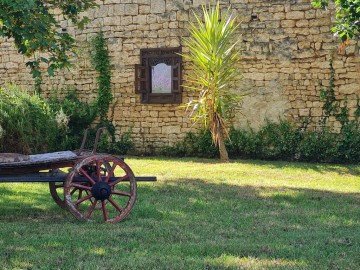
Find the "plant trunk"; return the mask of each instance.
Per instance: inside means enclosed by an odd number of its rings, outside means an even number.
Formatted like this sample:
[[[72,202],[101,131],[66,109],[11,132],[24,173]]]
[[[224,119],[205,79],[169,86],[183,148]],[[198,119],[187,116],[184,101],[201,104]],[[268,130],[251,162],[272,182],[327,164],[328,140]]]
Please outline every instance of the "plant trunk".
[[[229,159],[227,150],[225,144],[225,140],[223,131],[220,125],[219,129],[218,146],[219,147],[220,159],[223,162],[229,162]]]

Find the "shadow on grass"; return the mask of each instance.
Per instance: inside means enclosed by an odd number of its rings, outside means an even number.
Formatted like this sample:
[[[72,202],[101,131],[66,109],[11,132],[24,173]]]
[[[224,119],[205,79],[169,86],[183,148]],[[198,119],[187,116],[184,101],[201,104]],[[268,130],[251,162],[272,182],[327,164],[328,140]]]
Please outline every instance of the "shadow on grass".
[[[136,218],[160,219],[159,226],[166,224],[173,224],[172,228],[164,226],[157,238],[161,242],[169,242],[170,237],[172,246],[177,246],[182,255],[190,257],[195,256],[213,258],[206,261],[211,269],[216,269],[217,263],[221,270],[229,259],[229,268],[238,269],[247,265],[241,258],[258,258],[258,267],[296,269],[300,268],[309,269],[315,268],[322,269],[352,269],[360,266],[360,260],[358,256],[360,244],[360,193],[340,193],[298,188],[277,188],[210,184],[200,179],[179,179],[174,182],[168,182],[157,190],[157,194],[143,198],[142,205],[136,212]],[[152,190],[144,192],[147,196]]]
[[[334,172],[340,175],[344,175],[347,174],[355,176],[360,176],[360,166],[353,164],[347,164],[349,165],[341,164],[315,163],[292,162],[278,161],[250,161],[246,162],[240,161],[242,163],[254,165],[258,165],[262,164],[270,168],[276,168],[281,169],[286,168],[306,170],[309,170],[317,172]]]
[[[0,229],[2,244],[0,259],[6,261],[6,268],[19,267],[18,262],[28,263],[32,268],[58,268],[60,261],[63,268],[74,268],[89,269],[100,262],[105,269],[114,269],[121,265],[121,269],[358,269],[360,265],[359,253],[360,249],[360,197],[358,193],[338,193],[307,189],[242,186],[209,183],[201,179],[179,179],[158,185],[152,184],[140,184],[138,190],[138,200],[133,211],[127,220],[117,225],[95,224],[82,224],[76,221],[70,221],[62,226],[58,226],[58,215],[61,210],[57,210],[48,193],[36,194],[23,191],[17,192],[0,185],[0,195],[9,198],[4,206],[3,201],[0,205],[0,224],[4,225],[10,220],[12,228]],[[29,236],[20,238],[5,237],[6,233],[24,228],[34,233],[29,218],[39,215],[44,238],[40,241]],[[51,255],[41,256],[37,254],[49,245],[49,241],[53,242]],[[53,227],[56,227],[56,236],[52,236]],[[39,256],[42,258],[41,265],[36,261]],[[11,199],[15,194],[19,199]],[[31,200],[24,199],[31,196]],[[20,247],[26,247],[25,251]]]
[[[36,184],[40,189],[40,191],[32,188],[32,183],[23,184],[3,183],[0,186],[0,222],[17,222],[21,220],[31,222],[45,222],[49,221],[54,222],[61,222],[65,217],[64,210],[59,207],[53,200],[49,192],[48,184]]]

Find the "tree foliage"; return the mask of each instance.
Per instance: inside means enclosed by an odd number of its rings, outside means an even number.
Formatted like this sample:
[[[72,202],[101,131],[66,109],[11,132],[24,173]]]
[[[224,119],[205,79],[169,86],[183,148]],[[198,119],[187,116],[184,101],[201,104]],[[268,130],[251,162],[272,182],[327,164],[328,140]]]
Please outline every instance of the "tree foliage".
[[[223,139],[228,135],[226,124],[226,118],[230,115],[234,108],[238,103],[238,96],[233,93],[230,88],[231,81],[234,81],[237,74],[236,64],[239,59],[239,51],[235,49],[236,41],[234,41],[238,26],[235,21],[235,18],[227,11],[221,19],[219,3],[214,7],[203,7],[204,21],[194,13],[196,21],[190,24],[189,30],[190,34],[189,38],[184,39],[185,45],[189,48],[190,52],[182,56],[191,62],[192,70],[187,78],[189,84],[188,88],[199,92],[198,99],[190,101],[187,105],[187,108],[192,108],[192,119],[195,121],[202,121],[207,129],[211,131],[212,137],[214,144],[219,146],[220,155],[220,159],[224,161],[228,161],[228,156]]]
[[[26,63],[31,69],[33,77],[40,77],[40,71],[39,66],[41,62],[48,64],[48,72],[51,76],[56,69],[62,68],[70,66],[69,57],[68,53],[74,50],[75,46],[75,40],[69,33],[62,31],[60,23],[58,22],[56,13],[60,11],[64,20],[69,20],[78,27],[82,28],[89,18],[85,17],[80,18],[80,13],[91,8],[96,6],[95,0],[32,0],[0,0],[0,37],[14,38],[13,39],[19,53],[28,57],[34,56],[35,52],[44,52],[48,53],[46,57],[34,58]]]
[[[329,6],[329,2],[335,2],[336,21],[334,26],[332,30],[341,40],[343,42],[343,46],[347,44],[350,39],[357,38],[359,37],[360,29],[360,0],[312,0],[312,6],[320,8],[326,8]]]

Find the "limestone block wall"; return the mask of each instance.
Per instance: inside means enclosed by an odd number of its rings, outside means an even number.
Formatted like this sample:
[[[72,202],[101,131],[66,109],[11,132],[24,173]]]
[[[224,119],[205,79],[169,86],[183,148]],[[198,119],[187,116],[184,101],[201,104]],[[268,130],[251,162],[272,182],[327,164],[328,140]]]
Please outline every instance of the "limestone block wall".
[[[329,62],[332,57],[336,71],[336,87],[338,98],[346,99],[352,112],[356,106],[356,95],[360,95],[359,62],[359,44],[354,41],[339,55],[337,51],[340,44],[330,31],[332,20],[332,11],[315,10],[311,7],[310,0],[221,0],[221,5],[224,10],[230,6],[241,24],[237,35],[241,41],[238,47],[243,53],[239,69],[243,79],[235,83],[234,90],[244,95],[241,108],[237,113],[233,123],[237,126],[250,126],[258,129],[266,119],[277,120],[281,117],[293,119],[299,123],[309,117],[315,126],[322,116],[322,102],[319,97],[320,84],[329,85]],[[201,5],[210,2],[203,0],[99,0],[100,7],[88,12],[91,21],[83,31],[76,30],[66,22],[62,22],[62,26],[75,35],[79,42],[78,58],[74,59],[75,67],[70,71],[62,71],[52,78],[45,78],[43,86],[46,96],[63,93],[68,88],[77,88],[83,100],[93,100],[96,96],[96,74],[91,66],[88,53],[88,40],[102,29],[107,40],[113,66],[112,75],[112,87],[115,100],[110,114],[116,127],[118,136],[133,126],[133,138],[139,152],[150,152],[162,146],[174,143],[183,137],[185,133],[196,128],[178,104],[141,104],[139,95],[134,92],[134,65],[140,63],[140,49],[183,46],[182,38],[188,35],[187,26],[189,21],[194,19],[192,11],[201,14]],[[19,55],[10,40],[2,39],[0,45],[0,85],[10,80],[26,88],[34,84],[24,63],[26,59]],[[197,95],[184,89],[183,96],[183,104]],[[184,78],[189,71],[189,64],[184,62]],[[189,50],[185,47],[181,48],[185,54]]]

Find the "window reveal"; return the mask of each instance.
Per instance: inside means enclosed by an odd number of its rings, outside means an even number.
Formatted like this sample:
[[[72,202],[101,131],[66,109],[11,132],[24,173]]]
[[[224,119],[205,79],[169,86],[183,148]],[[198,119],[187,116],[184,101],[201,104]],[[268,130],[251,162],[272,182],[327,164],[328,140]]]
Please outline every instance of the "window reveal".
[[[161,104],[170,103],[181,103],[181,57],[181,56],[177,54],[181,52],[180,48],[163,48],[159,49],[142,49],[140,52],[141,64],[135,66],[135,92],[141,94],[141,103],[157,103]]]

